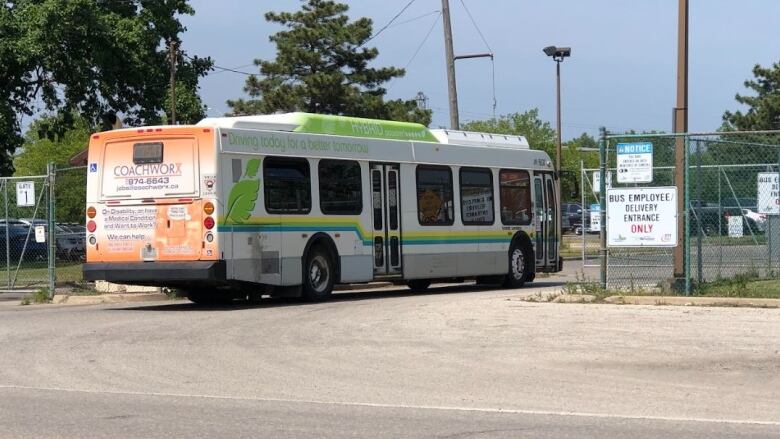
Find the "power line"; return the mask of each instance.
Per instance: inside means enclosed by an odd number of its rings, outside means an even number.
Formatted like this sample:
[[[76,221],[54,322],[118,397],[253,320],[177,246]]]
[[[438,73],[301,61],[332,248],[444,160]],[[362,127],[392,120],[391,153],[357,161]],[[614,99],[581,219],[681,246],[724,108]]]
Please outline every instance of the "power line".
[[[405,10],[415,2],[415,0],[410,0],[389,22],[378,31],[368,38],[363,44],[364,45],[379,35],[385,30],[401,15],[402,15]]]
[[[212,67],[219,70],[224,71],[236,73],[245,75],[250,76],[256,75],[255,73],[251,73],[237,70],[235,69],[219,66],[214,64]],[[190,56],[183,53],[181,53],[183,56],[192,61],[196,61],[196,59]],[[221,72],[216,72],[219,73]]]
[[[404,66],[404,70],[406,70],[416,57],[428,39],[438,23],[442,13],[438,11],[439,12],[435,18],[431,26],[421,42],[420,43],[413,54]],[[394,78],[392,83],[388,84],[388,92],[391,90],[395,83],[396,78]]]
[[[465,3],[464,0],[460,0],[460,2],[465,10],[472,23],[479,35],[489,52],[493,52],[491,48],[476,22]]]
[[[388,27],[388,29],[394,28],[426,17],[435,14],[442,12],[439,10],[434,10],[424,14],[423,14],[407,20],[399,22],[393,25]]]
[[[484,36],[467,6],[464,0],[460,0],[460,2],[467,14],[471,22],[491,55],[490,59],[491,63],[492,101],[492,106],[493,118],[496,118],[496,113],[497,103],[496,92],[495,69],[495,64],[492,49]]]

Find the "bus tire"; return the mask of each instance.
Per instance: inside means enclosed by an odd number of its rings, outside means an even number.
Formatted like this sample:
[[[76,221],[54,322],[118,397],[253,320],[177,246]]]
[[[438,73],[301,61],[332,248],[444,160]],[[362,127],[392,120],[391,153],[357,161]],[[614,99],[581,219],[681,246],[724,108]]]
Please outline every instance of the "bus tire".
[[[530,271],[533,266],[531,258],[531,252],[528,246],[516,239],[511,246],[508,255],[509,271],[504,280],[504,287],[509,288],[521,288],[531,276]]]
[[[407,285],[410,290],[414,292],[421,292],[427,290],[431,284],[431,280],[427,279],[414,279],[407,281]]]
[[[308,252],[303,269],[302,292],[303,298],[310,301],[320,301],[328,299],[331,295],[335,281],[336,271],[332,256],[322,245],[315,245]]]

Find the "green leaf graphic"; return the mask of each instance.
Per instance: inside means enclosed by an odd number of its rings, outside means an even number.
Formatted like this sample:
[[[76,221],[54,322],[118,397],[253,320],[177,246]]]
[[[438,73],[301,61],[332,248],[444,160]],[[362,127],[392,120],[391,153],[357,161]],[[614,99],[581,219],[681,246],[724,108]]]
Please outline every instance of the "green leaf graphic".
[[[231,224],[242,223],[249,219],[254,209],[259,195],[260,183],[258,173],[260,165],[260,159],[251,159],[247,161],[245,172],[241,180],[236,183],[231,189],[228,201],[228,205],[226,217],[226,223]]]

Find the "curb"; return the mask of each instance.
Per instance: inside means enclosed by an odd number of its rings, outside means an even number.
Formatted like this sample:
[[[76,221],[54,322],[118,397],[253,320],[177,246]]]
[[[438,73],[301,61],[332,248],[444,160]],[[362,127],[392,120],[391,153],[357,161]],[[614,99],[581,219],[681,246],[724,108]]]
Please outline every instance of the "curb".
[[[161,293],[123,293],[119,294],[82,295],[55,294],[52,299],[52,304],[83,305],[140,302],[169,300],[168,295]]]
[[[369,290],[383,288],[390,286],[394,286],[392,282],[370,282],[372,283],[348,284],[338,284],[334,286],[334,291],[362,290]]]
[[[746,307],[767,307],[776,308],[780,307],[780,299],[764,298],[745,298],[723,297],[691,297],[669,296],[611,296],[604,299],[604,302],[612,304],[643,305],[663,305],[686,306],[723,306]]]

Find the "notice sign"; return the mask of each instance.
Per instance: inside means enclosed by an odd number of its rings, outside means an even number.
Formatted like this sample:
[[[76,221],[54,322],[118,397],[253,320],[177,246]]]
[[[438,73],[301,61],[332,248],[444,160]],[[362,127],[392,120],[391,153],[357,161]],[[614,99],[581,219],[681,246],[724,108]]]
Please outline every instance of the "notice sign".
[[[617,144],[617,181],[620,183],[647,183],[652,182],[653,152],[653,147],[652,143],[646,142],[641,143],[621,143]]]
[[[44,243],[46,234],[45,233],[45,227],[42,225],[37,225],[39,226],[35,226],[35,239],[37,243]]]
[[[589,231],[594,232],[601,232],[601,219],[600,204],[590,204],[590,226]]]
[[[729,216],[728,219],[728,236],[732,238],[739,238],[743,237],[743,216]]]
[[[757,187],[758,213],[763,214],[769,214],[776,215],[780,214],[780,173],[758,173],[757,178]]]
[[[647,187],[643,188],[618,188],[610,189],[607,193],[607,242],[609,247],[675,247],[677,243],[677,192],[675,187]]]
[[[33,181],[20,181],[16,183],[17,206],[22,207],[35,206],[36,202],[35,195],[35,186]]]

